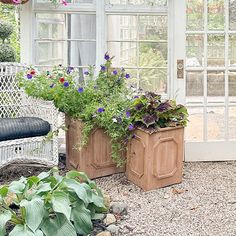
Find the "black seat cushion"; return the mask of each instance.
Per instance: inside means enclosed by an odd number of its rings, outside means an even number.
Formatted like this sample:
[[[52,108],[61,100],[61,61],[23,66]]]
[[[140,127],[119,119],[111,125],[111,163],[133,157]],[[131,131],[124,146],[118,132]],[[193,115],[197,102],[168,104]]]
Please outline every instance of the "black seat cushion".
[[[33,137],[47,135],[50,130],[50,124],[46,121],[40,118],[34,117],[21,117],[19,118],[1,118],[0,121],[0,141],[12,140],[16,139]]]

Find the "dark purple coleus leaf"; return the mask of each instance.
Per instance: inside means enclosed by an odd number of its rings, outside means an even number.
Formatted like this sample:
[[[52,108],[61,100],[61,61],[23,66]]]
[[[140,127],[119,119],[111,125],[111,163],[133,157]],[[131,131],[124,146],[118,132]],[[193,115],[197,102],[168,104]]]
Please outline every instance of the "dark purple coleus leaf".
[[[145,127],[149,127],[151,125],[155,124],[158,119],[159,118],[155,115],[144,115],[143,118],[143,123],[147,126]]]
[[[170,102],[163,102],[165,103],[161,103],[157,108],[157,111],[161,112],[165,111],[172,106],[168,103]]]
[[[137,110],[141,110],[143,108],[143,104],[139,103],[140,104],[135,105],[135,109]]]

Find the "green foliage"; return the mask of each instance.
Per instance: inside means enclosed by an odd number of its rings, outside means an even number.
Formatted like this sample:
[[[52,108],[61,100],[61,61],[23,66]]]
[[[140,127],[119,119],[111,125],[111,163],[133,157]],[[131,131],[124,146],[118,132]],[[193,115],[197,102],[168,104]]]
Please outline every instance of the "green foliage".
[[[6,223],[14,226],[13,230],[9,233],[9,236],[62,236],[88,235],[92,229],[92,219],[99,213],[106,211],[103,196],[101,192],[93,181],[89,180],[87,176],[82,172],[72,171],[68,172],[65,177],[59,176],[58,169],[54,168],[48,172],[43,172],[37,176],[32,176],[27,178],[21,177],[21,179],[0,187],[0,236],[6,235]]]
[[[7,44],[3,43],[5,44],[0,44],[0,62],[14,62],[16,59],[16,54],[14,49],[11,45]]]
[[[17,9],[14,5],[6,4],[0,4],[0,17],[1,21],[7,22],[11,25],[13,26],[13,33],[11,34],[9,39],[10,39],[9,45],[13,48],[14,48],[16,55],[16,61],[20,61],[20,49],[19,30],[19,22],[18,18]]]
[[[10,36],[13,32],[13,26],[10,24],[6,22],[2,21],[0,21],[0,40],[1,38],[3,42],[10,37]]]
[[[187,126],[187,121],[188,113],[186,108],[182,105],[177,105],[175,100],[171,100],[161,101],[161,96],[152,92],[147,92],[144,94],[136,97],[131,107],[130,112],[132,118],[132,122],[135,127],[139,127],[147,129],[152,129],[156,130],[160,128],[180,126]]]

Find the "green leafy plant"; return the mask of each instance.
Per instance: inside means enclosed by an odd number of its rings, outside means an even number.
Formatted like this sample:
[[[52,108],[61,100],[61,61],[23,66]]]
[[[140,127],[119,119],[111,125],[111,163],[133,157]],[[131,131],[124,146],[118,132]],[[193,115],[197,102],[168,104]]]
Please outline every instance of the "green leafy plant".
[[[72,171],[68,172],[65,176],[60,176],[56,167],[47,172],[43,172],[37,176],[32,176],[27,178],[21,177],[19,181],[14,181],[8,185],[0,186],[0,236],[6,235],[6,226],[10,228],[14,227],[8,235],[11,236],[59,236],[66,235],[70,236],[83,235],[88,235],[91,231],[93,227],[91,219],[96,218],[96,214],[106,211],[103,196],[100,190],[93,181],[89,180],[87,176],[82,172]]]
[[[186,108],[182,105],[177,105],[175,100],[170,100],[162,101],[161,96],[155,93],[151,92],[147,92],[139,96],[135,96],[135,99],[130,109],[131,119],[132,117],[132,123],[134,128],[139,127],[146,129],[157,130],[160,128],[180,126],[186,126],[187,124],[188,113]]]
[[[0,62],[12,62],[16,61],[16,54],[14,49],[11,45],[4,43],[5,44],[0,44]]]
[[[13,26],[10,24],[3,21],[0,21],[0,38],[1,38],[3,42],[10,37],[10,36],[13,32]]]

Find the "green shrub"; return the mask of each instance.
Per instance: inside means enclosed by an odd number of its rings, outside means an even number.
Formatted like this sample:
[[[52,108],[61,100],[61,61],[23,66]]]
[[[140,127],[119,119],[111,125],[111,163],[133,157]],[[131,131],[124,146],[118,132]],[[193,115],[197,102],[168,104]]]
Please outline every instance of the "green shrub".
[[[14,227],[9,234],[9,236],[60,236],[65,235],[69,236],[84,235],[88,235],[91,231],[93,227],[92,222],[92,218],[98,213],[106,211],[103,196],[101,192],[93,181],[89,180],[87,176],[82,172],[72,171],[68,172],[65,177],[58,175],[58,168],[54,168],[48,172],[43,172],[37,176],[32,176],[27,178],[23,177],[18,181],[14,181],[8,185],[0,186],[0,236],[6,235],[6,224]]]
[[[0,21],[0,37],[3,41],[3,42],[10,37],[13,32],[13,26],[10,24],[3,21]]]
[[[1,45],[0,43],[0,62],[12,62],[16,61],[16,55],[15,51],[13,47],[9,45],[4,43],[4,44]]]

